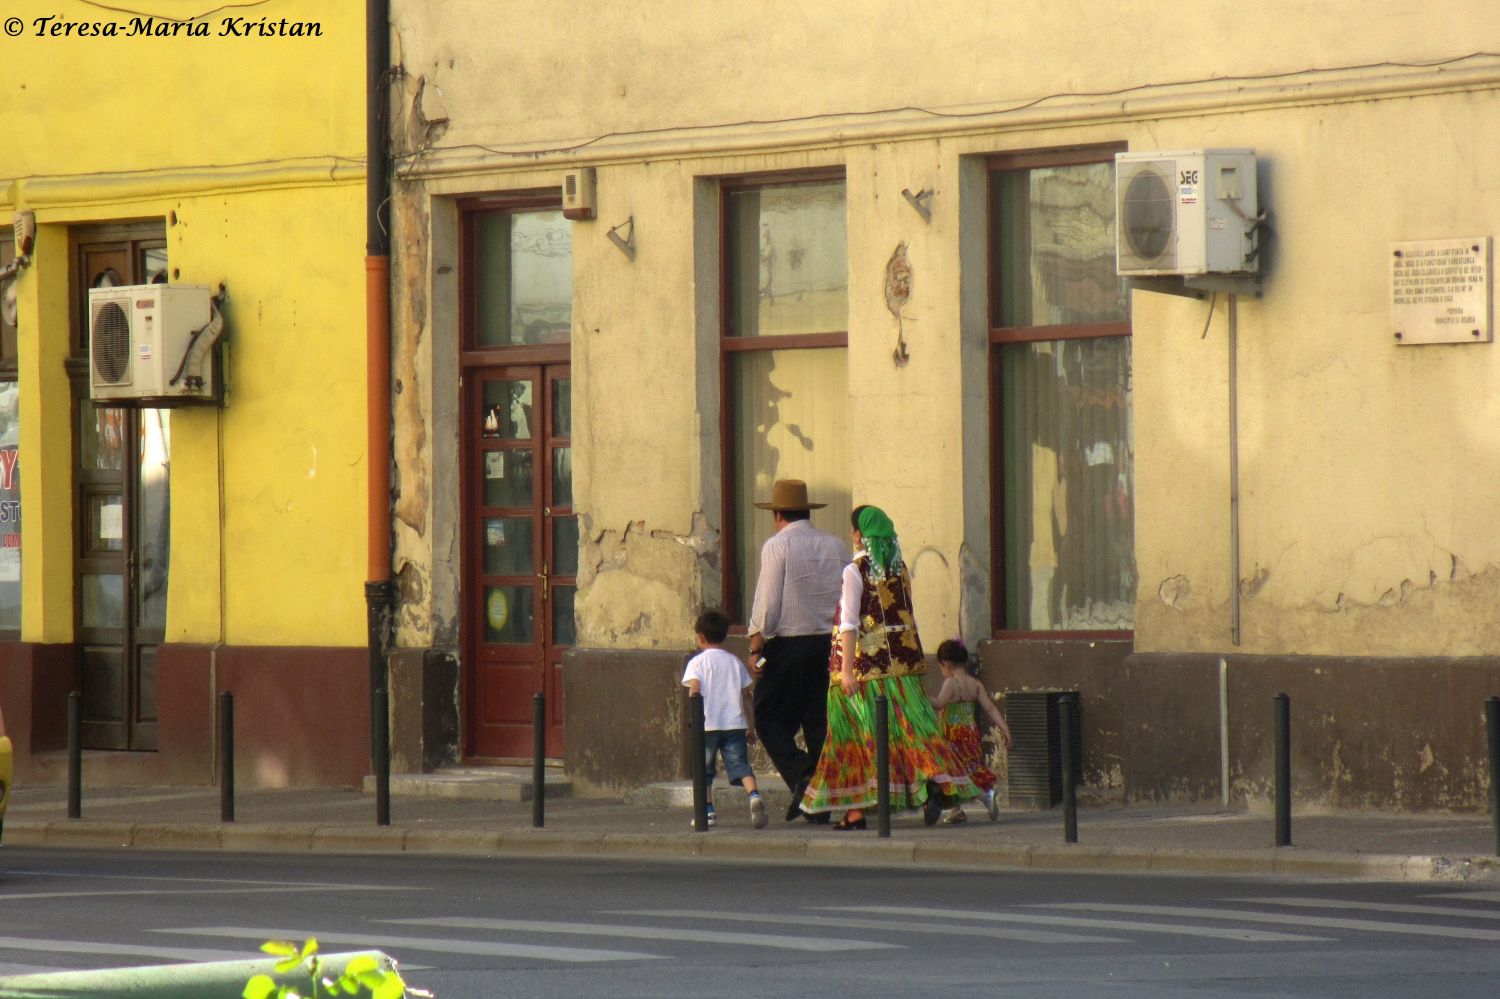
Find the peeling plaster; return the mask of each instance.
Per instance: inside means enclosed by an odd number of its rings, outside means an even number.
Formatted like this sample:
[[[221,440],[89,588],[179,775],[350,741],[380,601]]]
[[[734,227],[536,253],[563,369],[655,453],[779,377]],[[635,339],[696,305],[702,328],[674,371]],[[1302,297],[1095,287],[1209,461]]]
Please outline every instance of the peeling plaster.
[[[399,273],[405,276],[399,298],[404,308],[399,311],[400,320],[394,324],[393,376],[394,464],[398,478],[397,497],[394,504],[395,516],[420,536],[425,536],[428,518],[430,454],[428,444],[424,398],[416,363],[427,320],[426,274],[428,217],[421,194],[409,187],[397,194],[393,212],[403,218]]]
[[[1240,581],[1240,591],[1243,596],[1249,598],[1255,597],[1264,587],[1270,576],[1270,568],[1257,566],[1256,570],[1251,576]]]
[[[976,556],[970,546],[965,543],[959,548],[959,626],[967,641],[973,639],[972,647],[977,647],[977,640],[988,636],[990,619],[988,566]]]
[[[720,537],[702,513],[693,513],[688,533],[667,528],[649,529],[644,520],[628,520],[618,529],[600,527],[588,513],[580,513],[580,557],[576,611],[578,618],[578,644],[620,648],[686,648],[691,645],[692,623],[702,603],[700,564],[716,566],[720,557]]]
[[[1166,605],[1175,609],[1180,608],[1185,604],[1191,592],[1189,579],[1184,575],[1178,574],[1163,581],[1158,588],[1158,593],[1161,599]]]

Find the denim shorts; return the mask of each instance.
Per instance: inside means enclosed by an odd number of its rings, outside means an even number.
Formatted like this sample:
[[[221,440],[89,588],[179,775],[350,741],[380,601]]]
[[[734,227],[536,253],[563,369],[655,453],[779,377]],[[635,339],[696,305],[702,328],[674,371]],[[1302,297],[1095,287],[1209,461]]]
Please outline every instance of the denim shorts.
[[[711,787],[715,776],[715,756],[722,753],[724,769],[732,785],[741,785],[744,778],[754,776],[747,758],[746,730],[710,730],[705,732],[705,773],[707,784]]]

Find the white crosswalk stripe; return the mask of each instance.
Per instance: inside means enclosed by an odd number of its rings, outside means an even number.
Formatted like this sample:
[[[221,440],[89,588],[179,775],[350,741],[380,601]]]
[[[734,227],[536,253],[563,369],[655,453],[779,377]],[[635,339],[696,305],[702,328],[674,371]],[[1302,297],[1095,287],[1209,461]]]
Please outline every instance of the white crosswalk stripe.
[[[346,944],[369,948],[391,949],[402,948],[420,952],[477,956],[523,958],[571,963],[661,959],[663,955],[636,952],[483,941],[472,941],[372,933],[334,933],[295,929],[221,926],[161,929],[154,932],[264,941],[274,939],[304,940],[315,937],[321,944]]]
[[[1449,891],[1430,894],[1425,897],[1481,902],[1500,903],[1500,891]]]
[[[169,962],[175,961],[194,962],[245,960],[262,956],[257,945],[237,950],[222,950],[165,946],[149,946],[89,941],[47,939],[11,936],[0,936],[0,949],[25,951],[32,957],[68,953],[137,958]]]
[[[821,938],[765,934],[736,933],[719,930],[701,930],[653,926],[625,926],[591,923],[510,920],[458,917],[433,917],[381,921],[407,925],[493,931],[612,937],[657,940],[669,940],[817,952],[835,948],[843,951],[893,949],[903,945],[863,940]]]
[[[931,919],[1052,925],[1059,926],[1102,929],[1136,933],[1164,934],[1259,943],[1325,941],[1331,938],[1243,929],[1219,929],[1199,926],[1079,917],[1047,916],[1034,913],[964,912],[934,908],[894,906],[860,907],[831,907],[826,911],[857,911],[882,914],[914,916]]]
[[[826,928],[886,931],[899,934],[925,934],[970,936],[1038,943],[1123,943],[1124,939],[1025,929],[1004,929],[992,927],[935,926],[929,923],[822,916],[797,916],[786,914],[733,913],[710,910],[623,910],[611,914],[656,918],[670,918],[793,925]],[[867,912],[874,910],[859,908],[854,911]]]
[[[1489,910],[1448,906],[1369,902],[1353,900],[1295,897],[1246,897],[1227,900],[1239,903],[1265,904],[1289,907],[1364,911],[1414,915],[1467,918],[1483,920],[1500,920],[1500,910]]]
[[[1341,929],[1359,932],[1382,933],[1474,940],[1500,941],[1500,930],[1429,925],[1331,917],[1308,916],[1295,914],[1188,906],[1170,906],[1105,903],[1048,903],[1036,907],[1126,914],[1170,916],[1198,920],[1212,920],[1269,923],[1327,929]]]

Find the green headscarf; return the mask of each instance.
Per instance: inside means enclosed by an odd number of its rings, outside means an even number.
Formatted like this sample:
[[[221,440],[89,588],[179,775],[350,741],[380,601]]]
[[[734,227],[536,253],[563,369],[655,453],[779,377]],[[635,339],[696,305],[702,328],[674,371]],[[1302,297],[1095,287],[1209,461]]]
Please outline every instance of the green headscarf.
[[[896,552],[896,535],[893,522],[882,510],[874,506],[866,506],[859,514],[857,526],[873,562],[884,572],[890,571]]]

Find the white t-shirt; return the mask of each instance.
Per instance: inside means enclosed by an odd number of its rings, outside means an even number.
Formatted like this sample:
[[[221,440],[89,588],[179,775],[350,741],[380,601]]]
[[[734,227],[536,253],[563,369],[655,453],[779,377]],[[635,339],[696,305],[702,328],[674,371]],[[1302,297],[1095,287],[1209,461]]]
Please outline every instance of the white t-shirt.
[[[741,690],[752,685],[752,680],[743,662],[735,655],[721,648],[704,649],[688,662],[682,681],[685,687],[696,678],[699,682],[704,702],[705,730],[712,731],[747,729],[748,725],[742,706]]]

